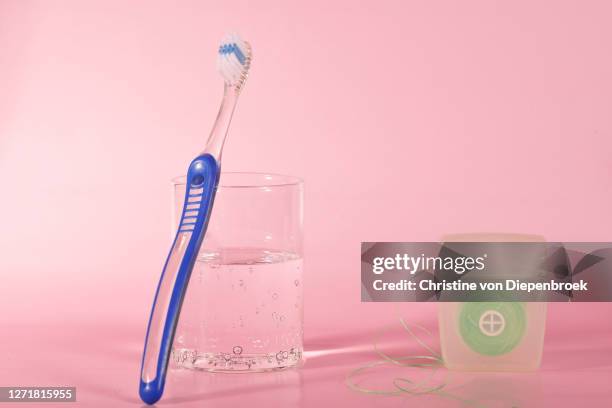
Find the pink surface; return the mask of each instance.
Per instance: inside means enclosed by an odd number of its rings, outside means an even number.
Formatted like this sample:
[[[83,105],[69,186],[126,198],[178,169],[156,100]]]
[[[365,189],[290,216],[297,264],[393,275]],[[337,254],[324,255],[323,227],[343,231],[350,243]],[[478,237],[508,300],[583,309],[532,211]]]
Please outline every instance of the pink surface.
[[[82,405],[138,404],[136,391],[139,358],[151,301],[168,245],[171,197],[169,178],[183,173],[190,158],[202,148],[217,108],[222,86],[214,68],[214,49],[225,30],[236,29],[253,44],[255,55],[251,77],[243,94],[224,157],[224,170],[268,171],[302,176],[305,180],[305,331],[310,360],[301,371],[254,378],[199,375],[190,390],[169,389],[168,403],[208,401],[217,406],[250,398],[271,406],[312,405],[328,402],[380,406],[405,404],[401,399],[356,395],[341,383],[347,372],[370,358],[372,337],[383,325],[397,325],[393,305],[359,303],[359,241],[431,241],[451,232],[498,231],[543,234],[550,240],[612,241],[610,165],[612,81],[610,2],[601,1],[493,1],[335,2],[225,2],[18,1],[0,1],[0,225],[0,308],[0,385],[77,385]],[[527,379],[485,376],[465,384],[466,393],[488,390],[521,398],[518,405],[540,406],[546,403],[606,405],[612,396],[602,383],[611,377],[612,329],[608,304],[551,306],[543,369]],[[399,305],[408,318],[436,328],[431,305]],[[455,406],[459,401],[423,399],[435,406]]]
[[[440,407],[469,406],[489,407],[606,406],[610,400],[609,380],[612,373],[612,356],[610,352],[612,321],[606,317],[612,312],[611,304],[603,304],[598,307],[598,315],[592,315],[593,306],[588,304],[551,304],[542,367],[535,373],[476,373],[454,372],[447,377],[446,397],[435,395],[397,397],[364,395],[351,390],[344,383],[346,377],[352,370],[377,359],[371,344],[378,338],[380,349],[394,356],[424,354],[423,350],[401,329],[398,322],[391,322],[386,326],[353,327],[340,334],[310,331],[306,339],[306,363],[302,369],[270,373],[246,374],[214,374],[184,370],[170,370],[165,399],[158,406],[213,407],[259,406],[277,407],[320,406],[390,407],[411,405]],[[37,385],[43,384],[76,385],[79,405],[125,407],[142,405],[136,393],[137,375],[142,344],[142,332],[139,326],[116,323],[72,325],[47,323],[34,326],[8,325],[3,333],[5,351],[0,380],[4,384]],[[397,369],[387,368],[356,377],[362,386],[390,390],[394,378],[401,377],[417,380],[425,379],[424,372],[414,368]],[[424,324],[437,335],[435,321],[435,304],[418,306],[420,318],[412,320]],[[445,378],[445,370],[441,370],[432,385]]]

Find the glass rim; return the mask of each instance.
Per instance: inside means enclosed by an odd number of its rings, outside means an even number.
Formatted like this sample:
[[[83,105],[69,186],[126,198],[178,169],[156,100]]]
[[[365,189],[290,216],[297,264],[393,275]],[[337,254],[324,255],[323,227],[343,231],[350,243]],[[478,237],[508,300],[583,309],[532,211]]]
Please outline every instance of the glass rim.
[[[295,186],[299,186],[303,185],[303,178],[275,173],[261,172],[226,172],[222,171],[219,183],[218,188],[247,189],[251,188],[255,189],[262,188],[286,187]],[[172,178],[171,182],[173,186],[180,186],[186,184],[186,175],[183,175]],[[258,181],[242,182],[232,182],[223,176],[238,177],[250,178]]]

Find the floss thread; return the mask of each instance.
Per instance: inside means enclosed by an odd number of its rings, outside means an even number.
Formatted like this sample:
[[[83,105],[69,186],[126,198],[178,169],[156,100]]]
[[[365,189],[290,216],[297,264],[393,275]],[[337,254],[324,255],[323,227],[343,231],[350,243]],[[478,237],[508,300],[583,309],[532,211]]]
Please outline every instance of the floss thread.
[[[439,369],[444,369],[444,362],[441,354],[428,345],[414,332],[413,328],[419,329],[429,337],[433,337],[432,333],[421,325],[407,323],[404,319],[400,318],[400,323],[413,340],[431,354],[427,355],[413,355],[397,357],[392,357],[380,350],[374,341],[374,350],[381,359],[364,365],[353,370],[346,376],[345,382],[348,387],[355,391],[365,394],[375,395],[398,396],[404,395],[413,396],[429,394],[455,400],[474,407],[483,407],[478,401],[466,399],[444,391],[446,387],[450,385],[450,373],[447,369],[443,378],[438,384],[430,385],[430,381]],[[478,353],[491,356],[504,354],[514,349],[522,339],[526,326],[526,316],[524,308],[520,302],[479,302],[464,304],[459,316],[459,330],[464,340],[472,350]],[[392,382],[394,388],[386,390],[380,389],[372,389],[361,386],[355,379],[358,375],[376,367],[390,365],[409,368],[430,369],[429,376],[419,382],[403,377],[394,378]]]
[[[418,329],[430,337],[433,337],[432,333],[421,325],[407,323],[404,319],[400,318],[400,323],[414,341],[431,354],[427,355],[413,355],[398,357],[392,357],[381,351],[378,347],[377,342],[374,342],[374,349],[381,359],[364,365],[353,370],[346,376],[345,381],[346,385],[353,390],[364,394],[394,396],[406,395],[411,396],[430,394],[459,401],[465,404],[477,407],[483,406],[476,401],[470,400],[445,392],[444,388],[449,385],[450,372],[446,370],[443,378],[438,384],[428,385],[438,369],[445,369],[442,355],[426,344],[419,336],[414,333],[413,327]],[[405,377],[397,377],[392,382],[394,389],[389,390],[365,388],[358,384],[354,378],[370,369],[385,365],[391,365],[410,368],[430,369],[430,374],[423,381],[417,382]]]

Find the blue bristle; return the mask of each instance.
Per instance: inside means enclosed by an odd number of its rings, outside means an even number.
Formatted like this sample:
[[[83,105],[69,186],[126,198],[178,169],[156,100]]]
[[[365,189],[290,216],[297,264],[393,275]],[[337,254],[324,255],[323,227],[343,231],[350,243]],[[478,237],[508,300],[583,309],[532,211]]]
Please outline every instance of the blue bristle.
[[[244,65],[246,59],[244,55],[240,49],[235,43],[230,43],[232,44],[225,44],[221,46],[220,45],[219,52],[221,54],[229,54],[234,53],[240,63],[240,64]]]
[[[240,47],[235,46],[234,49],[234,53],[238,59],[240,63],[240,64],[244,65],[245,61],[245,57],[244,55],[239,48]]]

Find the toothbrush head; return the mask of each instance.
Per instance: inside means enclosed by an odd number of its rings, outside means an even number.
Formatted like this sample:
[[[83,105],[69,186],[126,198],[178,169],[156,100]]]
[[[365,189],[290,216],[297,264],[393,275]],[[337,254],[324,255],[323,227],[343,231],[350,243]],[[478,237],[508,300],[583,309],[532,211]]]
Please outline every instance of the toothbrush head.
[[[218,53],[217,64],[217,68],[223,77],[227,86],[232,87],[236,93],[240,92],[247,78],[252,56],[251,48],[249,44],[241,39],[237,34],[230,34],[225,36],[221,42]]]

